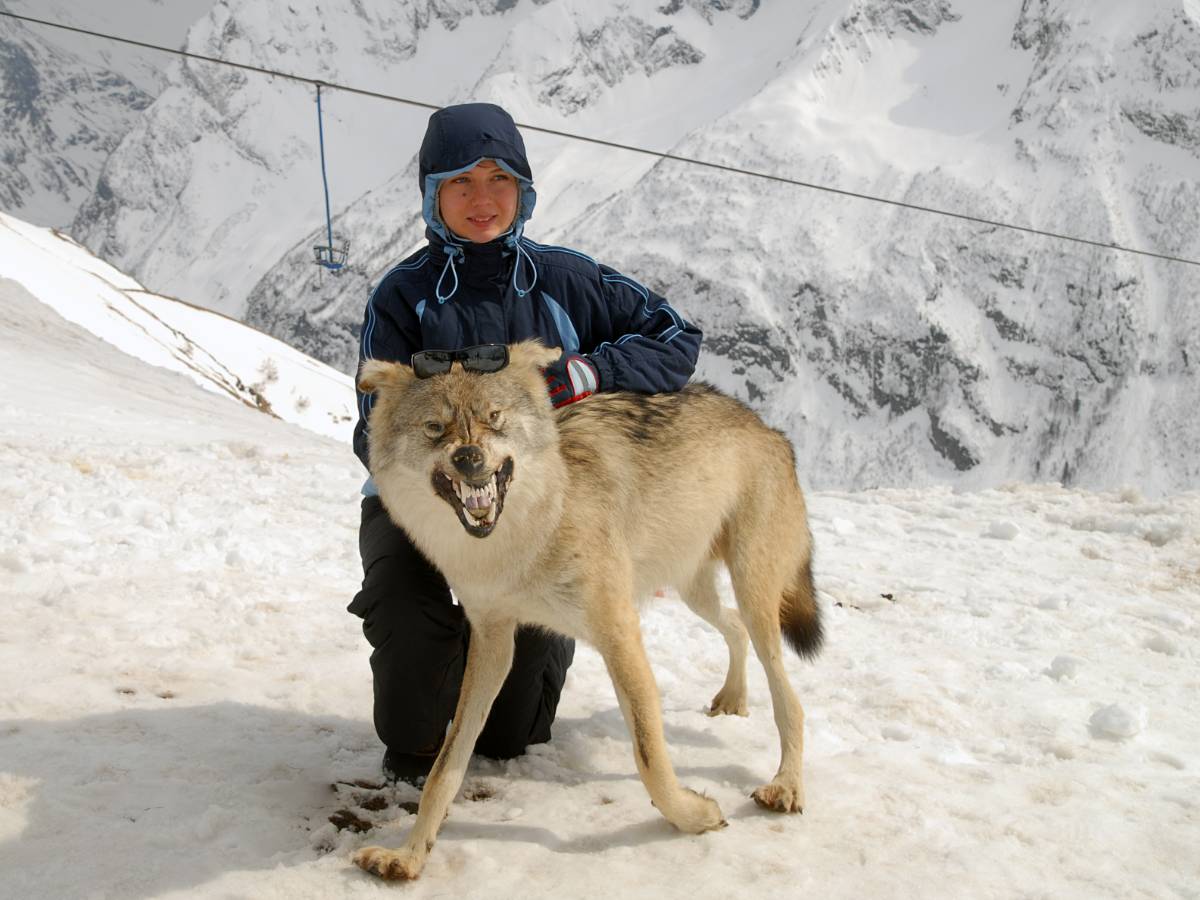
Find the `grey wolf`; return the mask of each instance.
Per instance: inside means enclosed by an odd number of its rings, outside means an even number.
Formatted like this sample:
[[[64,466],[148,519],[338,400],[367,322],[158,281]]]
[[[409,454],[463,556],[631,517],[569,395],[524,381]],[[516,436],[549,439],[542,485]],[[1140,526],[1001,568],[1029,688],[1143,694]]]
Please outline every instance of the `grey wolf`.
[[[802,811],[803,710],[784,670],[781,637],[802,655],[815,655],[823,636],[812,580],[812,543],[791,445],[742,404],[705,385],[690,385],[680,392],[655,395],[603,393],[555,412],[548,401],[542,370],[562,353],[530,341],[509,347],[510,365],[492,375],[466,372],[457,364],[446,374],[420,380],[402,364],[367,360],[359,375],[359,389],[375,396],[369,438],[372,476],[389,513],[447,578],[471,622],[472,638],[456,714],[424,788],[415,825],[402,848],[365,847],[353,856],[357,865],[388,880],[418,877],[465,774],[472,748],[511,663],[517,624],[536,625],[592,643],[604,659],[633,741],[635,764],[655,807],[682,832],[699,833],[726,825],[716,801],[679,785],[667,753],[658,694],[641,640],[636,602],[664,584],[674,586],[690,608],[721,632],[729,648],[729,672],[711,704],[710,714],[747,714],[745,662],[750,643],[767,673],[782,757],[774,778],[752,792],[756,802],[769,810]],[[716,567],[728,567],[738,611],[721,606],[715,583]]]

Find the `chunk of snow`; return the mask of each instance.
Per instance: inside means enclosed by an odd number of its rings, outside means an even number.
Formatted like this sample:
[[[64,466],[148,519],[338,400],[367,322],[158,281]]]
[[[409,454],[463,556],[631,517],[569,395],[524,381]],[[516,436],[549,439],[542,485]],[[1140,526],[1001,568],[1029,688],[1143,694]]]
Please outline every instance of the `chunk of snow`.
[[[1074,657],[1063,655],[1059,655],[1052,660],[1046,672],[1052,678],[1059,681],[1073,678],[1078,672],[1080,661]]]
[[[1155,652],[1171,656],[1179,655],[1179,647],[1176,641],[1165,635],[1156,632],[1147,638],[1142,644],[1145,648]]]
[[[1126,485],[1121,488],[1118,495],[1121,502],[1129,504],[1135,504],[1143,502],[1143,495],[1141,491],[1135,487]]]
[[[986,534],[986,536],[1000,540],[1013,540],[1019,535],[1020,531],[1017,525],[1007,520],[991,521]]]
[[[894,723],[886,725],[880,730],[883,737],[889,740],[905,742],[911,740],[914,736],[912,731],[904,725]]]
[[[1046,610],[1056,610],[1065,608],[1070,602],[1072,598],[1069,594],[1060,591],[1039,597],[1035,604],[1040,608]]]
[[[1139,708],[1132,711],[1118,704],[1111,704],[1098,709],[1089,719],[1089,729],[1093,737],[1112,740],[1124,740],[1134,737],[1144,729],[1146,717],[1144,709]]]

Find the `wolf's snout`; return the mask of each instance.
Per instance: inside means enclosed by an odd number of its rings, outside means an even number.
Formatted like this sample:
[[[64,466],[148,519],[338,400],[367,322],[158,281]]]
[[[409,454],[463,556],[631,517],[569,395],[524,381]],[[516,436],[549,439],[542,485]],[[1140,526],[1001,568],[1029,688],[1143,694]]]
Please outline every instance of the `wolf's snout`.
[[[484,455],[479,447],[472,445],[466,445],[459,448],[452,454],[451,459],[454,466],[460,474],[467,478],[477,478],[484,474],[484,466],[485,462]]]

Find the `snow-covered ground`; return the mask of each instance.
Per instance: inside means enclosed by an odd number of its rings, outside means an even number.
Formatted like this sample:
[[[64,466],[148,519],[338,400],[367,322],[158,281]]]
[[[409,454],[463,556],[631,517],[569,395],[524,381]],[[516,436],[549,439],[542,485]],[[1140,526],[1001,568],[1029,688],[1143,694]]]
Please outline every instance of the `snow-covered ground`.
[[[676,833],[648,803],[602,662],[582,646],[569,676],[552,742],[507,765],[477,760],[421,880],[407,887],[383,885],[348,862],[354,847],[402,841],[417,792],[330,785],[377,777],[381,749],[371,727],[368,646],[345,608],[360,579],[356,542],[359,466],[345,443],[302,429],[128,355],[59,315],[64,302],[25,290],[38,254],[0,255],[0,785],[0,898],[407,897],[1194,897],[1200,895],[1200,675],[1200,493],[1143,500],[1135,487],[1104,495],[1031,484],[967,494],[944,489],[812,494],[811,509],[828,642],[816,663],[788,662],[807,712],[807,806],[803,817],[765,814],[747,796],[774,773],[778,750],[764,676],[750,664],[750,718],[708,719],[702,712],[724,675],[724,642],[671,597],[646,610],[643,629],[664,700],[668,741],[682,781],[720,801],[731,827],[695,838]],[[344,808],[372,831],[338,830],[328,818]]]

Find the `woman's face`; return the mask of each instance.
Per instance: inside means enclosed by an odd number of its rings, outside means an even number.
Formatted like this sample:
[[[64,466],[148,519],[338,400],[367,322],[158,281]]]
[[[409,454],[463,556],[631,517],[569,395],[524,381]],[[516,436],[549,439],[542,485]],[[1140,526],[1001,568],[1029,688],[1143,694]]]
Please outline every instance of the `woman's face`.
[[[466,240],[477,243],[487,242],[509,230],[516,216],[519,199],[519,187],[516,179],[490,159],[484,159],[471,170],[441,182],[438,191],[439,213],[443,222],[453,233]]]

